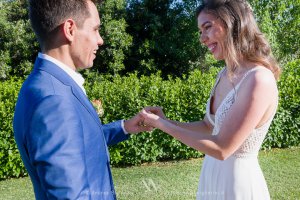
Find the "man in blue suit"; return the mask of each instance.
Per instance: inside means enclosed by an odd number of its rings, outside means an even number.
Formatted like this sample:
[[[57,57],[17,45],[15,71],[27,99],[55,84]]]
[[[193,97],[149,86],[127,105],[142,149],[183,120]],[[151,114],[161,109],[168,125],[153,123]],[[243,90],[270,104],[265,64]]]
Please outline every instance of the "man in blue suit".
[[[94,2],[90,0],[29,0],[30,21],[41,47],[41,51],[38,55],[32,72],[23,85],[18,98],[14,119],[14,126],[15,138],[23,161],[32,181],[36,199],[40,200],[49,199],[65,199],[104,200],[116,199],[109,163],[109,155],[107,145],[115,144],[128,138],[128,133],[136,133],[149,130],[149,127],[139,126],[143,119],[138,115],[126,121],[122,120],[105,125],[101,124],[96,112],[86,95],[83,85],[84,79],[76,70],[92,67],[99,46],[104,43],[99,33],[100,21],[98,12]]]

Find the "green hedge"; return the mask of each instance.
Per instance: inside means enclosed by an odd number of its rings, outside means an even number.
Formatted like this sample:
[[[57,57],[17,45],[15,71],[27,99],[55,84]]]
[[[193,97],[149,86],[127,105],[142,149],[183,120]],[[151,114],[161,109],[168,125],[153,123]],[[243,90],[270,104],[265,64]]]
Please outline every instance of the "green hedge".
[[[104,114],[102,118],[103,123],[107,123],[119,119],[127,119],[141,110],[144,106],[153,105],[158,105],[163,107],[167,117],[175,120],[184,121],[194,121],[203,118],[205,111],[205,107],[209,94],[210,90],[213,85],[216,75],[219,69],[215,68],[211,68],[209,72],[205,73],[196,70],[187,77],[180,79],[175,79],[163,80],[158,74],[147,77],[143,76],[138,78],[136,74],[131,74],[125,77],[115,76],[98,76],[94,74],[86,73],[87,79],[85,86],[90,100],[99,99],[103,102]],[[268,135],[263,145],[263,148],[299,146],[300,142],[300,115],[299,117],[300,93],[299,83],[300,77],[300,59],[286,65],[282,76],[278,84],[280,92],[280,102],[278,110]],[[202,154],[191,149],[158,130],[156,130],[151,133],[145,133],[133,135],[131,139],[114,146],[110,147],[111,161],[112,165],[131,165],[160,160],[181,159],[192,158],[201,156]],[[14,140],[12,126],[12,121],[15,103],[17,95],[23,81],[13,79],[3,82],[0,87],[0,179],[11,177],[25,176],[26,172],[19,156]]]
[[[175,120],[184,121],[194,121],[203,118],[205,111],[205,104],[208,98],[210,90],[213,85],[218,69],[214,68],[208,73],[202,73],[198,71],[193,72],[188,78],[163,80],[158,73],[149,77],[143,76],[138,78],[136,74],[131,74],[126,77],[115,76],[104,80],[98,80],[93,78],[94,81],[87,81],[91,84],[87,85],[88,96],[92,99],[101,99],[103,102],[104,114],[102,118],[104,123],[110,122],[119,119],[127,119],[139,112],[143,107],[148,106],[155,105],[163,107],[167,117]],[[112,164],[120,165],[125,164],[140,164],[141,162],[171,159],[181,159],[201,156],[201,153],[197,152],[158,130],[156,130],[151,133],[146,133],[132,136],[132,139],[115,146],[110,149],[111,159]]]
[[[300,60],[296,60],[291,62],[284,66],[282,75],[278,84],[280,98],[279,101],[279,106],[274,120],[270,128],[270,130],[264,143],[264,148],[279,147],[285,147],[298,146],[300,143],[300,80]]]
[[[0,180],[4,178],[13,177],[17,177],[22,175],[26,173],[16,145],[14,139],[12,123],[15,105],[17,98],[17,96],[23,80],[11,79],[0,84]]]

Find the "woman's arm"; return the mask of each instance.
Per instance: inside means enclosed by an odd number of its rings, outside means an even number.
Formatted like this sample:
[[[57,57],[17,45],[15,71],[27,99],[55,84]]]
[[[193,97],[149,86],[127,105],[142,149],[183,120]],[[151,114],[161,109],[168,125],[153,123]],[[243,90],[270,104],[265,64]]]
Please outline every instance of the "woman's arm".
[[[154,114],[167,121],[172,124],[190,131],[199,132],[207,134],[211,134],[213,129],[213,126],[209,121],[206,115],[205,115],[204,119],[200,121],[190,122],[181,122],[168,119],[167,118],[164,113],[161,107],[152,107],[148,106],[150,107],[145,107],[144,109],[146,112]]]
[[[211,123],[209,121],[206,115],[205,114],[205,118],[201,121],[189,122],[180,122],[167,119],[167,121],[171,123],[184,129],[196,132],[199,132],[204,134],[208,134],[210,135],[212,133],[213,127]]]
[[[261,121],[267,112],[273,108],[274,110],[274,105],[277,100],[277,90],[276,83],[273,76],[270,72],[263,70],[259,70],[254,73],[251,73],[244,81],[240,88],[237,99],[228,112],[223,122],[218,135],[208,135],[203,132],[187,129],[181,126],[177,126],[171,122],[151,113],[145,111],[141,112],[145,119],[145,124],[158,128],[174,137],[189,146],[204,153],[212,156],[220,160],[224,160],[237,150],[255,128]],[[266,117],[270,118],[271,114]]]

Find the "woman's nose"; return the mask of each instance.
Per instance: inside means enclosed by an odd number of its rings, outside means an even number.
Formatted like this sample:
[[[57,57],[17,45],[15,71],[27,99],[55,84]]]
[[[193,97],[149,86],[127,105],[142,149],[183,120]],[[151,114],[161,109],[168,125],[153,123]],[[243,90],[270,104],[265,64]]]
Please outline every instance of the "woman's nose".
[[[202,33],[201,35],[200,33],[200,40],[199,38],[200,42],[200,43],[204,44],[207,40],[208,39],[207,35]]]

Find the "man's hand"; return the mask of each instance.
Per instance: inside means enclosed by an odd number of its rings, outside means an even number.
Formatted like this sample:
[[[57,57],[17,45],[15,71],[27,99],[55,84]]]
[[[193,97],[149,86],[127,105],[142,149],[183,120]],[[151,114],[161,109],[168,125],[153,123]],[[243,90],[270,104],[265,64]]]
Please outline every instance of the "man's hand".
[[[124,126],[125,130],[129,133],[137,133],[145,131],[152,131],[153,129],[153,127],[147,126],[144,125],[144,118],[139,114],[135,115],[135,116],[128,120],[124,120]]]

